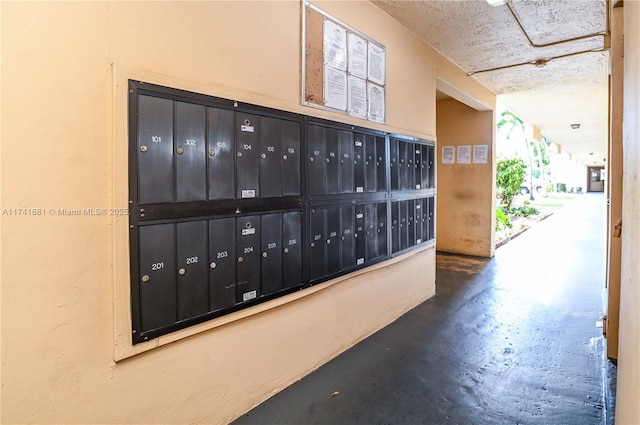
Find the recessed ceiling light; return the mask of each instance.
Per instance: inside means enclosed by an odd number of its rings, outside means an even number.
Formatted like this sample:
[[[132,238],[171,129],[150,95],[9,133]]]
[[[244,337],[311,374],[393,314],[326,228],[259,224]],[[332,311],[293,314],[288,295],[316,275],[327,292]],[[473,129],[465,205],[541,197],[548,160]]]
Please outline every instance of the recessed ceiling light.
[[[573,123],[575,124],[571,124],[571,128],[574,129],[579,129],[581,125],[582,124],[577,123]]]
[[[494,7],[500,6],[506,4],[508,0],[486,0],[488,4]]]

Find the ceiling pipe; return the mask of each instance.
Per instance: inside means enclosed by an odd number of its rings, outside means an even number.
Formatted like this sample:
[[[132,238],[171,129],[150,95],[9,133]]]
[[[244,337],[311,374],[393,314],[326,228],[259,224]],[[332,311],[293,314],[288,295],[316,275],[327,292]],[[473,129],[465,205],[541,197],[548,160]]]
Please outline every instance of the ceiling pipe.
[[[562,40],[552,42],[548,43],[543,43],[539,44],[533,42],[524,28],[509,2],[506,3],[507,8],[520,30],[527,40],[530,46],[534,48],[544,48],[577,41],[595,37],[607,37],[609,34],[609,20],[608,16],[609,12],[609,6],[608,4],[610,0],[607,0],[606,5],[606,30],[603,32],[593,33],[589,34]]]
[[[602,52],[606,50],[606,48],[600,48],[587,50],[560,55],[545,59],[540,59],[532,61],[514,64],[498,67],[476,71],[471,72],[466,74],[469,76],[475,75],[476,74],[500,70],[507,69],[527,65],[533,65],[537,67],[544,67],[549,62],[553,60],[565,58],[583,54],[590,53]]]
[[[610,47],[609,43],[610,29],[610,6],[611,0],[605,0],[605,19],[606,31],[590,34],[557,41],[549,43],[538,44],[533,42],[529,36],[515,13],[510,5],[510,1],[508,0],[505,4],[517,25],[529,43],[530,47],[537,48],[543,48],[577,41],[600,36],[603,37],[603,47],[601,48],[586,50],[557,56],[546,59],[540,59],[533,61],[525,62],[470,72],[466,75],[471,76],[476,74],[506,69],[527,65],[534,65],[538,67],[543,67],[552,60],[588,53],[605,51]]]

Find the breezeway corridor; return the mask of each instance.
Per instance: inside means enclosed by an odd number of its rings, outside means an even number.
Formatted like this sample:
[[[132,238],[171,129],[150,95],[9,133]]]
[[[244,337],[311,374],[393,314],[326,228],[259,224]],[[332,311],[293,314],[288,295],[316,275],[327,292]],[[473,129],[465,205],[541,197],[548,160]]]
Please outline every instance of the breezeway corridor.
[[[603,194],[585,194],[496,251],[496,257],[490,260],[442,254],[437,257],[437,294],[400,318],[237,420],[235,424],[575,424],[582,425],[612,423],[614,395],[608,390],[616,370],[604,356],[604,339],[596,324],[603,312],[606,204]]]

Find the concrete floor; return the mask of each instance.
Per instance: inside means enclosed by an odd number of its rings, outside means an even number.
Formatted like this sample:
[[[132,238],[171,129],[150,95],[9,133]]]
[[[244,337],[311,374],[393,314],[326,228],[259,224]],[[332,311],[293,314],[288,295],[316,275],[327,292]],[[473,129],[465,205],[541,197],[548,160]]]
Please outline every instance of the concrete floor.
[[[396,321],[238,419],[235,424],[572,424],[580,425],[613,423],[613,409],[615,368],[604,356],[604,341],[596,323],[602,317],[605,274],[605,200],[603,194],[585,194],[547,219],[497,250],[495,259],[484,259],[442,254],[437,257],[437,294]]]

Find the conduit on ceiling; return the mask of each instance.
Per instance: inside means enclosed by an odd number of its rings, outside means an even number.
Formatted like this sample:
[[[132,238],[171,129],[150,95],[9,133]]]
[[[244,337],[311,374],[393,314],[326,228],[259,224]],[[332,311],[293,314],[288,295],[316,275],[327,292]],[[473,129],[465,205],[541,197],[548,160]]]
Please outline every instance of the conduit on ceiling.
[[[544,48],[573,42],[595,37],[603,37],[603,48],[585,50],[577,52],[540,59],[537,60],[508,65],[470,72],[466,74],[470,76],[481,73],[507,69],[527,65],[534,65],[537,67],[543,67],[552,60],[559,59],[589,53],[606,51],[607,47],[607,38],[610,34],[609,27],[609,14],[610,0],[606,0],[605,11],[606,31],[588,34],[548,43],[534,43],[526,31],[520,20],[508,1],[505,4],[516,24],[526,39],[530,47],[535,48]]]

